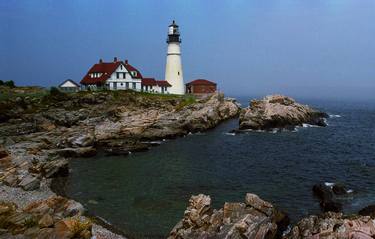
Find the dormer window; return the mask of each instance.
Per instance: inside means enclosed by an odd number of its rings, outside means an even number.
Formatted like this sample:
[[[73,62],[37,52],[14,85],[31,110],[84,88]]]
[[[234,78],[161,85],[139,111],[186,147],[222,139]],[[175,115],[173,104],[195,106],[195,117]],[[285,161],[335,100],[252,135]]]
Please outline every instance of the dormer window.
[[[136,77],[137,76],[137,72],[135,71],[131,72],[134,74],[132,75]]]

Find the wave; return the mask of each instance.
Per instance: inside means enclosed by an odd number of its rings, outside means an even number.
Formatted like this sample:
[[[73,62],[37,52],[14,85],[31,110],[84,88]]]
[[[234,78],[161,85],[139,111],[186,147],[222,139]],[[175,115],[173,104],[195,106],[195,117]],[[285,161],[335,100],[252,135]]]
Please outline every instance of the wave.
[[[329,118],[340,118],[343,116],[336,114],[331,114],[330,113]]]
[[[235,134],[237,133],[231,132],[233,133],[229,132],[227,132],[223,134],[233,136],[237,135]]]

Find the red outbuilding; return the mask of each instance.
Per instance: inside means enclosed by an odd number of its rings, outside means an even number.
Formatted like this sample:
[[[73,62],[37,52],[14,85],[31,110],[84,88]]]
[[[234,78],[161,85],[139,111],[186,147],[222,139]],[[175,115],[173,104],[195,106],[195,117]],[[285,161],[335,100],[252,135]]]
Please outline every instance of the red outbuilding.
[[[191,94],[211,94],[216,92],[217,90],[217,84],[213,82],[203,79],[196,79],[198,80],[194,80],[186,84],[186,93]]]

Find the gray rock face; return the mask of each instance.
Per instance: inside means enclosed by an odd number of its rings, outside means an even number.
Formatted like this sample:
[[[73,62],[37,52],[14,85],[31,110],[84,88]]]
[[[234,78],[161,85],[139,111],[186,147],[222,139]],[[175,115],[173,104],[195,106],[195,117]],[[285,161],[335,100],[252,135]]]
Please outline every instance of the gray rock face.
[[[293,99],[285,96],[277,95],[271,95],[273,96],[268,96],[261,100],[253,100],[250,102],[250,106],[242,110],[239,118],[240,130],[250,129],[257,130],[267,130],[275,128],[293,128],[296,126],[301,126],[303,123],[320,126],[326,126],[324,118],[328,118],[327,114],[313,109],[308,106],[299,104]]]
[[[202,194],[190,198],[188,207],[185,212],[184,217],[170,232],[169,238],[245,238],[275,238],[285,228],[282,224],[288,217],[276,209],[269,203],[261,199],[255,194],[246,194],[245,203],[225,203],[223,209],[217,210],[211,208],[211,197]]]

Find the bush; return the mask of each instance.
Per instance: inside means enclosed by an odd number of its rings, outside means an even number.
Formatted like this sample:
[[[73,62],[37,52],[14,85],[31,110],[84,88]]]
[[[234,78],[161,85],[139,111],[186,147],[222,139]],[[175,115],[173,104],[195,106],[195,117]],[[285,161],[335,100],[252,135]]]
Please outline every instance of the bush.
[[[9,87],[11,88],[14,88],[15,86],[15,85],[14,81],[10,80],[11,81],[6,81],[5,80],[4,85]]]
[[[61,91],[56,87],[51,87],[50,90],[50,94],[53,95],[59,95],[63,92],[59,92]]]
[[[4,81],[0,80],[0,86],[4,85]]]

